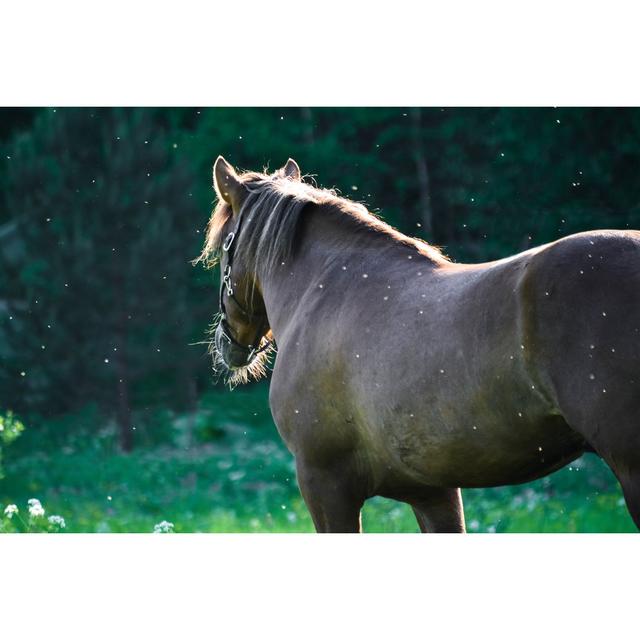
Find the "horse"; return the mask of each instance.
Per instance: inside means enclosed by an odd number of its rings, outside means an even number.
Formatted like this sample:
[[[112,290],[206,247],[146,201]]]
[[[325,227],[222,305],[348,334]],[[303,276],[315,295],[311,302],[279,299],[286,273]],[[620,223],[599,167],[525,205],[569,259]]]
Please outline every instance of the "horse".
[[[476,264],[456,264],[435,247],[395,230],[361,205],[305,182],[294,159],[274,173],[238,172],[220,156],[213,169],[217,204],[209,221],[201,259],[210,264],[221,261],[220,316],[210,344],[216,367],[224,369],[231,385],[263,376],[277,343],[269,395],[270,407],[278,432],[295,458],[298,485],[318,532],[361,532],[361,507],[371,496],[382,496],[410,504],[422,532],[466,532],[460,489],[524,483],[548,475],[590,450],[607,462],[621,485],[628,510],[637,527],[640,523],[640,231],[601,230],[577,233],[500,260]]]

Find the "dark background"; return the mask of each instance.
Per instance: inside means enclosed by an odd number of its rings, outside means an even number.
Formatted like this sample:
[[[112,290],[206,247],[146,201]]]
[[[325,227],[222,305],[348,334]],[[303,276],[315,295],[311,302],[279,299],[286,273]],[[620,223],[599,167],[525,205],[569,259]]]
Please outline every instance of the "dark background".
[[[205,345],[200,344],[217,307],[217,273],[190,264],[200,251],[213,200],[211,166],[219,153],[239,168],[274,170],[291,156],[320,186],[337,188],[344,196],[362,202],[400,230],[437,244],[455,261],[481,261],[499,258],[577,231],[596,228],[640,228],[640,110],[615,108],[48,108],[0,108],[0,414],[11,411],[53,448],[82,433],[91,438],[112,425],[114,452],[162,445],[173,447],[167,415],[195,415],[204,395],[215,414],[234,398],[221,384],[215,388]],[[216,420],[201,429],[200,442],[216,439]]]

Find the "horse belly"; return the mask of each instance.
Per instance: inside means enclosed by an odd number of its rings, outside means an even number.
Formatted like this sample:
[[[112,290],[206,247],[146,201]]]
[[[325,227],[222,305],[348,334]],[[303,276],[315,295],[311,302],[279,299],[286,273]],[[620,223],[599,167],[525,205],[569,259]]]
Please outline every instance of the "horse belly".
[[[431,486],[482,487],[525,482],[550,473],[579,456],[584,451],[585,441],[569,427],[561,415],[554,412],[543,398],[532,390],[528,381],[519,381],[515,371],[512,376],[504,376],[490,387],[485,384],[475,393],[441,393],[430,389],[396,404],[391,411],[377,413],[385,416],[382,421],[378,420],[367,446],[373,447],[373,440],[383,440],[385,444],[387,470],[386,477],[393,482],[416,483]]]
[[[438,430],[406,428],[397,428],[389,439],[394,471],[385,475],[393,482],[399,480],[406,484],[416,483],[429,486],[470,487],[485,487],[525,482],[548,474],[581,455],[584,450],[584,442],[569,429],[560,416],[549,416],[517,430],[517,434],[514,438],[515,425],[497,424],[480,421],[472,426]]]

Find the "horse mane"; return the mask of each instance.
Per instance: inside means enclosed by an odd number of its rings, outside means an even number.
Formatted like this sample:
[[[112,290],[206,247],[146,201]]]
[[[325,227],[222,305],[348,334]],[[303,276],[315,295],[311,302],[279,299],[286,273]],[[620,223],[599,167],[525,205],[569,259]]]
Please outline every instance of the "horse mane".
[[[272,174],[247,171],[238,175],[248,192],[241,209],[243,221],[239,237],[235,238],[235,257],[255,273],[257,269],[256,256],[260,256],[260,266],[269,272],[279,264],[288,260],[295,250],[295,238],[302,212],[308,204],[320,205],[343,221],[349,223],[360,233],[383,234],[398,244],[415,249],[435,263],[449,261],[440,250],[420,239],[407,237],[366,209],[364,205],[338,196],[335,190],[316,187],[306,182],[288,178],[280,169]],[[205,244],[202,252],[195,262],[202,262],[209,268],[217,263],[223,241],[223,231],[232,214],[232,207],[219,197],[207,227]]]

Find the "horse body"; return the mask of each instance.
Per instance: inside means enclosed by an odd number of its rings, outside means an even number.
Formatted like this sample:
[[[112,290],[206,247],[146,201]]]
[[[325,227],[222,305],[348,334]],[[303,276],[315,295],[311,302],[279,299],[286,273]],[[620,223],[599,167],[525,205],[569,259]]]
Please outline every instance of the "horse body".
[[[459,488],[520,483],[548,474],[590,449],[604,457],[620,480],[632,515],[640,525],[640,400],[636,378],[640,372],[640,233],[607,231],[578,234],[503,260],[475,265],[455,265],[423,243],[372,227],[363,230],[361,222],[313,202],[307,206],[297,231],[295,252],[274,269],[264,270],[256,263],[257,280],[278,351],[270,389],[270,406],[279,432],[295,456],[300,488],[319,531],[359,531],[359,511],[365,499],[378,494],[411,503],[423,531],[464,531],[464,521]]]
[[[395,247],[381,259],[377,247],[366,246],[339,259],[317,247],[306,247],[304,238],[294,264],[283,267],[282,279],[275,287],[296,303],[293,308],[265,289],[269,317],[287,316],[271,324],[280,349],[271,384],[271,406],[279,431],[294,453],[313,465],[326,467],[345,457],[362,471],[369,493],[395,496],[406,488],[487,486],[526,481],[552,471],[582,453],[585,440],[567,426],[529,363],[523,317],[527,310],[521,289],[528,262],[543,249],[531,250],[513,258],[483,265],[433,264],[428,257],[406,247]],[[310,331],[308,318],[312,318],[321,331]],[[309,243],[319,235],[310,231]],[[310,370],[307,363],[323,363]],[[303,274],[315,274],[310,282]]]

